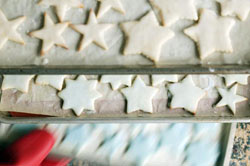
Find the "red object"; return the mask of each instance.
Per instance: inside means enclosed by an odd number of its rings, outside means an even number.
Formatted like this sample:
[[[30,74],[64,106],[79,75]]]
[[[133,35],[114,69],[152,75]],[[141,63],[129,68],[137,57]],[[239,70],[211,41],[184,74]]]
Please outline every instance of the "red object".
[[[40,166],[66,166],[71,160],[72,159],[64,158],[59,158],[51,157],[47,157],[41,164]]]
[[[35,114],[24,113],[14,112],[9,112],[12,117],[50,117],[50,116]]]
[[[65,166],[69,161],[69,159],[53,159],[49,158],[45,159],[51,150],[55,142],[55,139],[52,134],[44,130],[35,130],[30,133],[24,136],[15,142],[11,145],[4,151],[0,154],[0,166],[59,166],[58,164],[58,163],[62,163],[60,166],[64,166],[64,163],[66,163]],[[63,161],[65,162],[60,162]]]

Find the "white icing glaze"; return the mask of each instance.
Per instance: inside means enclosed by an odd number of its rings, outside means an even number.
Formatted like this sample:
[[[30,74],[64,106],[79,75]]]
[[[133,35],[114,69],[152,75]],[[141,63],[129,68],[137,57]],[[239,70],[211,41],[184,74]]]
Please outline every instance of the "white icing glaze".
[[[57,89],[57,90],[61,90],[64,82],[64,79],[68,76],[66,75],[39,75],[38,77],[37,75],[36,82],[38,84],[45,85],[49,85]]]
[[[229,53],[233,52],[233,50],[230,38],[230,32],[235,23],[234,19],[223,17],[217,16],[213,11],[206,9],[202,9],[200,19],[198,24],[184,30],[184,33],[196,42],[199,48],[200,58],[203,60],[213,53],[218,51],[223,52],[229,52]]]
[[[171,82],[178,82],[178,75],[152,75],[152,82],[153,86],[159,85],[160,84],[164,82],[164,81]]]
[[[98,82],[95,80],[87,80],[84,76],[80,76],[75,80],[71,80],[67,79],[66,82],[66,88],[62,90],[62,91],[58,93],[58,96],[64,100],[63,107],[63,109],[72,109],[79,117],[84,110],[85,109],[91,110],[95,110],[94,101],[102,96],[101,95],[96,89],[96,86]]]
[[[34,31],[29,34],[33,37],[39,38],[39,39],[43,40],[42,50],[41,51],[41,55],[43,55],[49,51],[54,45],[57,45],[62,47],[67,48],[65,41],[62,36],[62,34],[67,27],[68,27],[68,23],[67,22],[55,24],[54,23],[48,14],[45,13],[44,16],[44,26],[42,29],[35,31]]]
[[[104,83],[110,83],[112,86],[113,90],[115,90],[119,89],[121,85],[124,85],[131,86],[133,75],[103,75],[101,78],[101,82]]]
[[[196,113],[197,107],[198,107],[198,103],[201,98],[205,96],[206,92],[200,88],[196,86],[195,85],[194,83],[191,75],[188,75],[181,83],[177,83],[169,85],[169,89],[171,92],[173,96],[171,103],[171,108],[184,108],[188,111],[193,112],[191,113]]]
[[[160,59],[161,49],[164,43],[165,43],[174,36],[174,34],[169,28],[160,26],[153,11],[151,11],[146,15],[139,21],[134,21],[122,23],[121,26],[125,33],[127,37],[125,48],[123,52],[124,55],[137,54],[142,54],[149,58],[150,59],[156,62]]]
[[[247,18],[249,14],[250,8],[250,1],[248,0],[215,0],[221,4],[221,15],[224,16],[237,16],[240,20],[245,21]]]
[[[234,85],[231,89],[227,90],[226,89],[218,88],[218,91],[222,98],[216,106],[216,107],[229,106],[229,107],[235,115],[236,111],[236,104],[243,101],[247,100],[247,98],[237,95],[237,91],[238,85],[236,85],[238,84]]]
[[[235,83],[239,83],[243,85],[247,85],[248,84],[248,80],[249,74],[235,74],[231,75],[220,75],[225,78],[225,80],[226,86],[230,86],[234,84]]]
[[[194,0],[150,0],[151,4],[160,10],[161,14],[162,21],[165,26],[169,26],[173,24],[179,20],[180,19],[198,20],[197,11],[194,4]]]
[[[72,24],[71,27],[71,28],[80,33],[84,35],[84,36],[81,42],[78,50],[80,51],[84,49],[92,43],[96,43],[99,46],[106,50],[108,49],[108,47],[104,38],[104,33],[114,25],[112,24],[99,24],[95,15],[95,14],[91,8],[89,15],[88,22],[86,25],[76,25]]]
[[[30,81],[34,76],[35,75],[4,75],[4,78],[2,84],[2,90],[5,90],[14,88],[25,93],[27,93],[29,89],[29,85]]]
[[[100,7],[98,11],[97,17],[99,18],[101,17],[107,12],[111,9],[113,9],[123,14],[125,14],[125,11],[121,2],[119,1],[121,0],[97,0],[101,2]]]
[[[127,103],[127,113],[131,113],[140,110],[151,113],[153,112],[152,100],[158,91],[158,89],[156,88],[150,87],[145,85],[145,84],[139,76],[137,76],[137,77],[132,86],[132,87],[121,89],[121,91],[125,96],[128,102]]]
[[[17,31],[17,28],[24,22],[25,18],[26,17],[20,17],[14,20],[10,21],[9,22],[0,9],[0,50],[4,45],[8,40],[9,40],[22,44],[24,44],[24,42],[21,36]]]
[[[56,8],[57,14],[60,21],[63,21],[67,11],[71,8],[83,8],[83,5],[80,0],[42,0],[38,3],[42,5],[53,6]]]

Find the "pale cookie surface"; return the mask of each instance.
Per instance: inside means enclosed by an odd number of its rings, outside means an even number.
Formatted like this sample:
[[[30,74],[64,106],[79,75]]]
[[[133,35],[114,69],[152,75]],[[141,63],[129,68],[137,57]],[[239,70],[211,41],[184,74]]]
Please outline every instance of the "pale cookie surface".
[[[202,60],[206,58],[210,55],[217,51],[224,52],[232,52],[233,50],[230,38],[230,32],[235,23],[234,19],[223,17],[217,16],[213,11],[206,9],[202,9],[200,19],[198,24],[184,30],[184,33],[196,42],[197,42],[198,47],[200,55],[200,57]]]
[[[190,75],[186,77],[182,82],[169,85],[169,89],[173,96],[171,103],[171,107],[172,109],[179,108],[183,108],[192,113],[196,113],[199,101],[199,100],[205,96],[206,92],[200,88],[196,86],[195,85],[194,83],[191,75]]]
[[[250,8],[250,0],[215,0],[221,4],[221,15],[224,16],[237,16],[240,20],[245,21],[247,18],[249,14]]]
[[[58,93],[58,96],[64,100],[63,107],[63,109],[72,109],[79,117],[84,110],[85,109],[95,111],[95,106],[94,104],[95,100],[101,97],[101,95],[96,89],[97,83],[99,83],[95,80],[87,80],[84,76],[80,76],[75,80],[66,79],[66,88],[62,90],[62,91]]]
[[[42,0],[38,3],[42,5],[54,6],[56,9],[58,17],[60,21],[63,21],[67,11],[71,8],[83,8],[83,5],[80,0]]]
[[[236,85],[238,84],[234,85],[231,89],[227,90],[226,89],[218,88],[219,94],[220,94],[222,98],[216,106],[216,107],[229,106],[229,107],[235,115],[236,111],[236,104],[240,102],[248,100],[247,99],[247,98],[237,95],[237,93],[238,85]]]
[[[156,62],[159,60],[161,53],[161,49],[164,43],[166,42],[173,37],[174,37],[174,34],[169,28],[160,26],[153,11],[151,11],[139,21],[126,22],[121,24],[121,26],[125,33],[127,37],[127,39],[124,51],[124,55],[138,54],[142,54],[149,58],[150,59]]]
[[[26,17],[20,17],[11,21],[8,21],[8,20],[2,12],[0,9],[0,50],[4,45],[8,40],[9,40],[22,44],[24,44],[24,42],[21,36],[17,31],[17,28],[24,22],[25,18]]]
[[[167,82],[178,82],[178,75],[152,75],[152,82],[153,86],[159,85],[160,84],[166,81]]]
[[[115,90],[119,89],[122,86],[120,85],[124,85],[131,86],[133,75],[105,75],[101,77],[101,82],[104,83],[110,83],[112,85],[112,89]]]
[[[92,43],[94,43],[106,50],[108,49],[108,47],[104,38],[104,33],[114,25],[110,24],[99,24],[97,20],[96,16],[93,10],[90,10],[88,21],[86,25],[76,25],[72,24],[71,27],[71,28],[80,33],[83,35],[84,35],[79,47],[79,51],[80,51],[84,49]]]
[[[100,7],[98,11],[97,17],[99,18],[101,17],[107,12],[111,9],[113,9],[123,14],[125,14],[125,9],[124,9],[122,4],[120,0],[97,0],[100,1],[101,5],[100,3]]]
[[[225,80],[226,86],[230,86],[234,84],[234,83],[238,83],[243,85],[247,85],[248,83],[248,79],[249,75],[247,74],[235,74],[231,75],[223,75],[221,76],[225,78]]]
[[[29,85],[30,81],[34,76],[35,75],[4,75],[4,78],[2,84],[2,90],[12,89],[13,88],[25,93],[27,93],[29,89]]]
[[[55,24],[54,23],[48,14],[45,13],[44,16],[44,26],[42,29],[35,31],[34,31],[29,34],[33,37],[39,38],[39,39],[43,40],[41,55],[43,55],[49,51],[54,45],[57,45],[62,47],[67,48],[65,41],[62,36],[62,34],[68,26],[68,22]]]
[[[153,113],[153,109],[152,100],[158,91],[158,89],[153,87],[147,86],[145,84],[142,79],[138,76],[137,77],[132,86],[132,87],[125,88],[120,91],[123,93],[127,100],[127,113],[131,113],[140,110],[146,112]]]
[[[194,4],[194,0],[150,0],[151,4],[160,10],[162,21],[165,26],[169,26],[173,24],[179,20],[179,19],[183,19],[196,20],[198,19],[197,11]]]
[[[36,83],[38,84],[45,85],[49,85],[57,89],[57,90],[61,90],[64,82],[64,79],[68,76],[66,75],[39,75],[36,79]]]

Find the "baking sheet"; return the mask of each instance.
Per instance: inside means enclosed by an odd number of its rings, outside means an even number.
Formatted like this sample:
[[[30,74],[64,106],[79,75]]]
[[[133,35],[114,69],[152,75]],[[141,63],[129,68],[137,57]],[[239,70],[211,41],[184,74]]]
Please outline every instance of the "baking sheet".
[[[99,66],[112,66],[118,69],[120,66],[134,66],[154,65],[150,60],[140,55],[131,55],[123,56],[122,53],[125,41],[124,35],[119,26],[120,23],[125,21],[138,20],[150,10],[152,10],[152,7],[147,0],[121,0],[127,13],[123,15],[113,10],[111,10],[103,17],[98,20],[102,23],[115,23],[116,27],[111,29],[105,34],[105,38],[110,49],[106,52],[94,44],[92,44],[82,52],[77,52],[76,49],[81,35],[69,28],[63,33],[63,35],[69,47],[69,51],[59,47],[53,47],[47,55],[43,56],[39,56],[39,51],[41,47],[41,40],[29,37],[27,34],[31,31],[39,29],[43,26],[43,13],[47,11],[56,24],[58,21],[53,7],[39,6],[37,4],[38,0],[0,0],[1,9],[8,19],[13,19],[23,15],[27,17],[26,21],[18,28],[26,44],[25,46],[9,41],[4,46],[0,51],[0,64],[1,68],[18,66],[19,67],[30,65],[43,66],[70,66],[79,65],[77,66],[93,65],[95,69]],[[236,19],[236,24],[232,30],[231,35],[234,51],[232,54],[220,53],[216,53],[204,61],[200,62],[197,51],[196,44],[183,33],[183,29],[194,24],[194,21],[182,20],[170,27],[176,34],[174,38],[169,41],[163,46],[160,61],[156,64],[165,66],[172,65],[182,65],[183,68],[186,64],[195,65],[201,64],[210,65],[233,64],[240,67],[240,65],[248,65],[250,61],[250,30],[250,16],[246,21],[242,22]],[[67,13],[65,20],[69,21],[74,24],[85,23],[88,17],[88,11],[92,8],[96,11],[98,6],[97,1],[89,0],[83,1],[85,9],[70,9]],[[213,10],[218,13],[220,10],[219,4],[214,0],[195,0],[197,11],[201,8],[207,8]],[[35,66],[31,67],[36,70]],[[159,12],[155,11],[156,15]]]
[[[170,109],[169,105],[171,98],[171,93],[166,89],[165,84],[158,85],[159,91],[155,96],[153,100],[153,107],[154,113],[151,114],[140,111],[128,114],[126,112],[126,101],[123,95],[119,91],[113,91],[110,85],[101,83],[98,84],[97,89],[102,95],[102,97],[96,100],[95,105],[96,111],[88,111],[86,110],[78,117],[74,114],[72,110],[65,110],[61,109],[63,101],[57,96],[58,91],[49,86],[37,85],[31,80],[29,92],[25,94],[13,89],[6,90],[2,91],[0,106],[0,111],[5,112],[9,111],[54,116],[56,117],[42,118],[27,118],[27,122],[37,122],[41,123],[52,122],[54,121],[59,123],[64,122],[74,122],[78,123],[95,122],[108,122],[113,121],[117,122],[134,121],[138,120],[142,121],[177,122],[177,121],[198,122],[204,121],[209,122],[246,122],[250,121],[250,109],[249,100],[237,104],[237,109],[236,114],[233,114],[228,107],[215,108],[214,105],[219,101],[220,97],[215,87],[225,88],[222,78],[216,75],[192,75],[193,79],[196,85],[206,91],[206,96],[200,100],[196,114],[194,115],[183,109]],[[250,77],[249,79],[249,84],[244,86],[239,84],[239,86],[237,94],[245,97],[249,99],[250,97]],[[20,120],[22,121],[26,118],[18,118],[10,117],[3,115],[3,119],[11,122]],[[146,84],[150,86],[150,76],[146,75],[140,75]],[[98,79],[98,76],[87,76],[88,79]],[[183,76],[179,76],[180,80],[184,77]],[[69,76],[73,79],[76,76]]]

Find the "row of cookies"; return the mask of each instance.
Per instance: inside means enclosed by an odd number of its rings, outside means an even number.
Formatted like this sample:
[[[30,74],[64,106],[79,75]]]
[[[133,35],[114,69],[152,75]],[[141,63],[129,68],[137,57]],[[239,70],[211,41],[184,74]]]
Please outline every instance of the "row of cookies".
[[[168,26],[180,19],[185,19],[198,20],[198,14],[194,0],[182,1],[169,1],[151,0],[150,2],[161,11],[163,18],[163,22],[165,26],[160,26],[155,14],[152,10],[150,11],[138,21],[133,21],[121,23],[121,27],[127,37],[126,45],[123,51],[124,55],[142,54],[155,62],[159,61],[162,45],[175,36],[174,33]],[[198,24],[184,30],[184,33],[196,42],[198,42],[200,58],[203,59],[215,52],[219,51],[226,52],[232,52],[233,50],[230,38],[230,32],[235,22],[232,18],[217,16],[214,11],[207,9],[202,9],[200,15]],[[67,49],[67,45],[61,34],[69,26],[84,36],[78,49],[80,51],[87,47],[90,43],[95,43],[104,49],[108,49],[104,36],[105,32],[115,24],[99,24],[96,16],[92,9],[90,12],[87,24],[83,25],[82,24],[78,25],[70,24],[67,22],[62,22],[55,24],[52,20],[49,15],[45,13],[44,23],[44,27],[41,29],[30,33],[31,36],[43,40],[41,54],[45,55],[55,44]],[[7,25],[3,27],[3,31],[11,31],[2,36],[1,46],[9,39],[17,42],[24,43],[20,35],[16,32],[16,28],[24,21],[23,17],[9,22],[1,12],[3,23]],[[80,1],[73,1],[73,3],[55,0],[50,2],[45,0],[40,2],[41,4],[45,4],[56,7],[58,18],[62,21],[67,10],[71,7],[82,7]],[[115,10],[124,11],[120,2],[116,0],[102,0],[102,2],[98,13],[102,13],[101,16],[111,8],[115,6]],[[222,15],[230,15],[233,13],[227,12],[226,14],[227,5],[230,6],[232,2],[221,2],[223,8]],[[240,18],[244,19],[247,17],[248,12],[244,12],[245,15]],[[238,5],[242,2],[233,2]],[[171,5],[171,11],[167,10]],[[187,6],[187,9],[182,9]]]
[[[248,85],[248,79],[249,75],[231,75],[213,76],[219,79],[225,78],[225,86],[216,88],[213,82],[208,79],[210,77],[205,75],[199,77],[203,77],[208,80],[209,85],[206,87],[197,86],[194,80],[195,76],[191,75],[186,76],[170,75],[152,75],[152,81],[147,82],[142,78],[145,76],[121,75],[122,76],[107,75],[101,76],[99,83],[97,78],[89,79],[82,75],[76,77],[72,77],[64,75],[57,75],[53,76],[43,75],[38,75],[35,80],[35,84],[50,85],[59,91],[57,95],[64,101],[62,108],[66,110],[71,109],[79,116],[85,110],[89,110],[96,111],[95,101],[105,96],[95,88],[100,84],[110,84],[113,90],[122,94],[127,100],[127,113],[131,113],[139,110],[150,113],[154,113],[153,102],[156,95],[162,90],[161,88],[165,89],[164,93],[171,94],[171,100],[169,105],[171,109],[182,108],[194,114],[197,112],[197,108],[200,100],[206,96],[209,90],[206,88],[214,89],[221,97],[220,101],[216,103],[216,107],[229,106],[233,113],[236,114],[236,104],[247,100],[247,97],[242,96],[237,93],[239,84]],[[8,75],[4,75],[2,86],[2,90],[13,89],[13,88],[27,93],[29,89],[29,81],[36,76],[32,75],[18,76]]]

